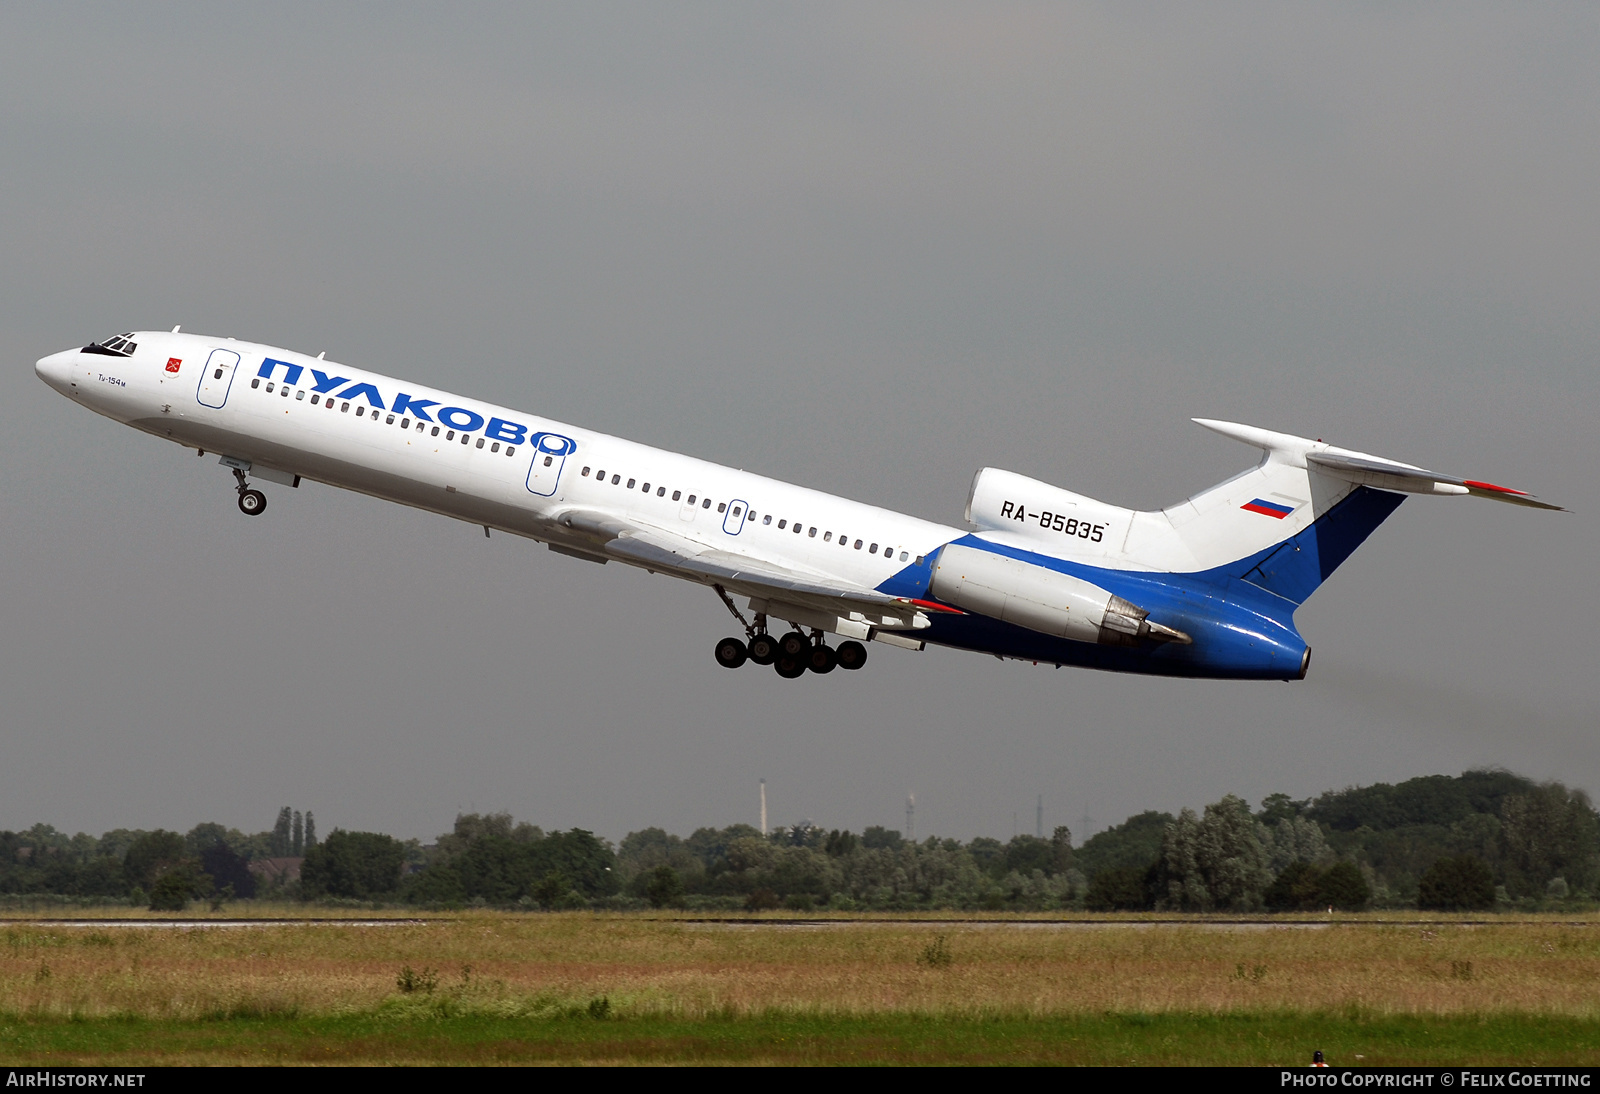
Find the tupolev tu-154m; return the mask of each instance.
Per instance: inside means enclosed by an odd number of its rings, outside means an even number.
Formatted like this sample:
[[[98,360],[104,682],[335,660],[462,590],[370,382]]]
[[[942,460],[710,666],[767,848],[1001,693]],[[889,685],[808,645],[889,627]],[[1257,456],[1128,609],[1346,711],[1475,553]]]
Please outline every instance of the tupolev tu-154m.
[[[1468,495],[1542,509],[1560,509],[1520,491],[1251,426],[1200,418],[1199,425],[1260,450],[1256,466],[1174,505],[1148,512],[1117,507],[1003,469],[981,468],[970,486],[964,529],[940,524],[292,351],[174,330],[131,333],[43,357],[35,370],[53,388],[97,413],[205,454],[232,471],[240,511],[260,517],[267,501],[257,482],[296,487],[306,478],[544,542],[552,552],[600,563],[616,561],[714,588],[744,631],[715,645],[721,666],[772,665],[783,678],[863,667],[869,640],[917,651],[930,643],[1040,663],[1179,677],[1293,680],[1305,677],[1311,652],[1294,625],[1294,612],[1409,494]]]

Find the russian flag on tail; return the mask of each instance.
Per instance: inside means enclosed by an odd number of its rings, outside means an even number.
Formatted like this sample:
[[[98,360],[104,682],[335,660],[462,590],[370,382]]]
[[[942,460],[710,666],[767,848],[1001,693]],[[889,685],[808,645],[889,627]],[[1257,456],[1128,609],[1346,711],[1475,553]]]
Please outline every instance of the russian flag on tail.
[[[1292,507],[1257,498],[1241,506],[1241,509],[1275,518],[1280,520],[1294,511]]]

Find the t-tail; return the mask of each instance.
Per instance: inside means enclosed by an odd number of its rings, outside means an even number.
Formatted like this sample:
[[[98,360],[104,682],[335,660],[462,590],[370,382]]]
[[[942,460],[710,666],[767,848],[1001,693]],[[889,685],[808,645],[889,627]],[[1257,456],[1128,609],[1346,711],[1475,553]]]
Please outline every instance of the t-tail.
[[[1031,540],[1050,553],[1106,568],[1241,579],[1299,606],[1409,494],[1472,495],[1540,509],[1561,509],[1523,491],[1454,476],[1301,437],[1236,423],[1196,418],[1199,425],[1262,450],[1256,466],[1163,510],[1139,511],[1113,506],[1007,471],[987,467],[975,478],[966,518],[982,533],[1006,533]]]
[[[1472,495],[1535,508],[1561,509],[1519,490],[1450,475],[1305,438],[1229,422],[1195,418],[1199,425],[1263,450],[1258,466],[1162,512],[1175,538],[1199,564],[1196,569],[1221,569],[1296,605],[1302,604],[1409,494],[1444,496]]]
[[[964,544],[1030,563],[1029,573],[1041,566],[1063,572],[1126,603],[1123,613],[1141,623],[1136,643],[1156,663],[1173,674],[1302,677],[1310,656],[1293,622],[1294,612],[1410,494],[1472,495],[1535,508],[1560,509],[1525,492],[1435,471],[1310,439],[1229,422],[1195,419],[1202,426],[1262,450],[1256,466],[1164,510],[1138,511],[1113,506],[1010,472],[986,467],[975,478],[966,516],[978,533]],[[1004,619],[1016,614],[1011,599],[1052,604],[1052,595],[1008,589],[1014,579],[990,581],[1008,587]]]

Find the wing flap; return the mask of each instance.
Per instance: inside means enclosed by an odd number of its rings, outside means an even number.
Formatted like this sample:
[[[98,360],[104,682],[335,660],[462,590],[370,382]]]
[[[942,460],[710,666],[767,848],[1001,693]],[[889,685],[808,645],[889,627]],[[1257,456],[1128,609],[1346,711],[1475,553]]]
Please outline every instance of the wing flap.
[[[615,515],[588,511],[568,511],[558,519],[563,526],[597,538],[604,553],[622,561],[708,584],[719,584],[741,595],[792,603],[824,613],[847,617],[852,613],[894,618],[909,626],[921,610],[912,601],[819,574],[811,574],[772,562],[715,548],[667,530],[625,521]]]

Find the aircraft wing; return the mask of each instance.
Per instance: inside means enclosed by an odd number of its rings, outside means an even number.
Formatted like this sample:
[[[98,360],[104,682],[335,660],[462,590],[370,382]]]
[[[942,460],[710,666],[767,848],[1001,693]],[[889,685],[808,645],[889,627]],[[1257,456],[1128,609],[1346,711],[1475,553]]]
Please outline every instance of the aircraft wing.
[[[811,573],[709,546],[670,531],[592,511],[569,511],[560,516],[559,523],[600,541],[600,552],[617,560],[707,584],[715,584],[740,595],[785,603],[847,618],[856,613],[882,620],[889,626],[914,626],[913,620],[931,607],[822,574]]]

